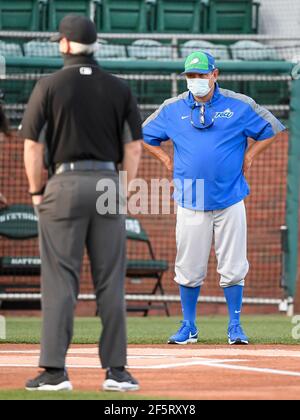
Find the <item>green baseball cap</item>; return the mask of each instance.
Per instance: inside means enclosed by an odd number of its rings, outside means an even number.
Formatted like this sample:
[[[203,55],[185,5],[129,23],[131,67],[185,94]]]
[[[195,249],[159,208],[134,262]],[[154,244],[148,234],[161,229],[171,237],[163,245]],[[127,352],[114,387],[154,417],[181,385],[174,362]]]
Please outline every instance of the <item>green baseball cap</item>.
[[[206,52],[202,51],[198,51],[193,53],[188,56],[185,62],[185,70],[183,74],[196,73],[202,74],[206,74],[210,73],[216,69],[215,60],[213,56]]]

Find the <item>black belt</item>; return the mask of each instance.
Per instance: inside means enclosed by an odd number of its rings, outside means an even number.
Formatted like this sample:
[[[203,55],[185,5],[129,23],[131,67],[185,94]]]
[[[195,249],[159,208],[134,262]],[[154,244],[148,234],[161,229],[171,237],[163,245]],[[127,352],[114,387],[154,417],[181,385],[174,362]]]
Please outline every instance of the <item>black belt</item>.
[[[116,171],[116,166],[114,162],[95,161],[91,160],[86,160],[88,161],[80,161],[67,163],[57,164],[56,167],[55,174],[60,175],[58,174],[62,174],[66,172],[81,171],[99,171],[103,170]]]

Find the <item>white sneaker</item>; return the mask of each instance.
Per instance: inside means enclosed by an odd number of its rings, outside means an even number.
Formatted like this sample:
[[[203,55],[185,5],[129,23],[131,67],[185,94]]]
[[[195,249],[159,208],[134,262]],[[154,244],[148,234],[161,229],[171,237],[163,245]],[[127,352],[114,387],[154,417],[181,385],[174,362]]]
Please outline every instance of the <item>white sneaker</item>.
[[[140,388],[139,384],[125,368],[123,370],[115,368],[111,368],[107,370],[106,379],[103,385],[103,390],[106,391],[124,392],[129,391],[138,391]]]

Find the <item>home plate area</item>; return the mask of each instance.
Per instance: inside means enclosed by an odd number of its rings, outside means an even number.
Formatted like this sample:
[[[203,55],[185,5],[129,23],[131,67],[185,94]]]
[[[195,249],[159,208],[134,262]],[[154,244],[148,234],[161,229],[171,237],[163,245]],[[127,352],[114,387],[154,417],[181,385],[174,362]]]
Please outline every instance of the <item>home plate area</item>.
[[[140,395],[181,399],[258,399],[278,398],[287,399],[300,398],[300,351],[297,346],[260,346],[238,347],[210,346],[188,346],[184,347],[170,346],[129,346],[128,367],[141,383]],[[1,345],[0,350],[0,388],[22,388],[23,380],[30,376],[38,364],[39,350],[37,346],[17,346]],[[98,390],[104,375],[100,368],[98,349],[94,346],[73,346],[68,353],[67,364],[75,388],[79,390]]]

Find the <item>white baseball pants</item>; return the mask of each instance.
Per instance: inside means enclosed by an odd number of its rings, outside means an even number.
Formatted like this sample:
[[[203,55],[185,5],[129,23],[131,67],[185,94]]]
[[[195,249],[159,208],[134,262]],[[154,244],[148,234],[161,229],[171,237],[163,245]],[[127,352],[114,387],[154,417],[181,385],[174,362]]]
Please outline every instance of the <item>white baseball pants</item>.
[[[177,256],[175,268],[176,275],[175,280],[178,284],[188,287],[195,287],[202,286],[207,275],[208,263],[212,245],[214,240],[216,255],[218,263],[218,268],[217,270],[221,277],[220,286],[224,288],[236,285],[244,286],[245,282],[245,278],[249,270],[249,264],[247,258],[247,228],[246,211],[244,201],[242,201],[224,210],[212,211],[196,211],[178,207],[176,237],[177,235]]]

